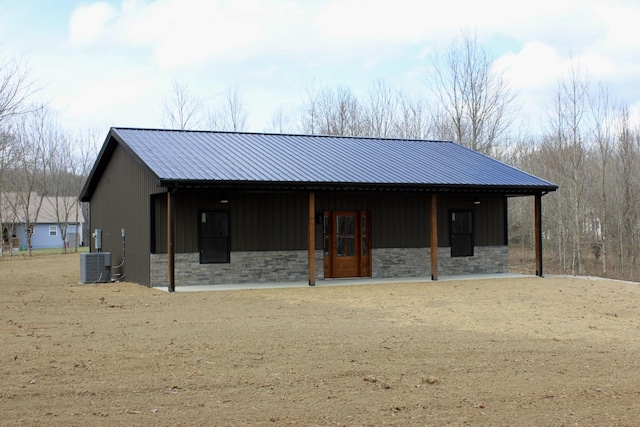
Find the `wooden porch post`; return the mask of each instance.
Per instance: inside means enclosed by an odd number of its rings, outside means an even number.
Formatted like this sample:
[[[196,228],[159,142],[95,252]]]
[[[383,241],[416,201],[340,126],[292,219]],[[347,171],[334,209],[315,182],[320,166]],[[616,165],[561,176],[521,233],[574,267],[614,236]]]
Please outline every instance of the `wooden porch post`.
[[[171,191],[170,189],[167,193],[167,242],[168,264],[168,292],[175,292],[175,259],[174,236],[174,214],[173,210],[174,202]]]
[[[438,247],[437,204],[437,197],[434,192],[431,196],[430,228],[430,235],[431,257],[431,280],[438,280]]]
[[[308,219],[308,268],[309,286],[315,286],[316,282],[315,271],[315,195],[312,191],[309,194]]]
[[[535,248],[535,265],[536,275],[542,277],[543,275],[543,262],[542,255],[543,257],[542,240],[542,213],[541,202],[542,194],[538,193],[539,194],[535,194],[534,210],[535,224],[534,230]]]

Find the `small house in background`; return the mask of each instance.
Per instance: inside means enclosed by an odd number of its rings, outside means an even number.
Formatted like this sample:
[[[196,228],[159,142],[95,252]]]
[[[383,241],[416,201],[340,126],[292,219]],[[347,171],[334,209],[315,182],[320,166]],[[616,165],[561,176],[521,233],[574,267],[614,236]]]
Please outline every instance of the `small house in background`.
[[[63,196],[58,197],[48,196],[41,196],[32,192],[27,198],[26,194],[8,192],[2,194],[0,200],[2,208],[2,231],[3,247],[5,251],[9,248],[16,250],[27,248],[27,227],[32,227],[31,245],[32,249],[55,248],[63,248],[63,242],[69,249],[82,245],[83,235],[82,231],[84,220],[81,210],[81,205],[77,197]],[[66,230],[66,237],[62,234]],[[27,209],[29,218],[27,222]]]
[[[79,199],[90,204],[90,228],[100,236],[100,250],[111,252],[120,277],[149,286],[179,286],[186,285],[302,281],[315,285],[317,280],[351,277],[421,277],[437,279],[439,274],[499,273],[508,271],[507,203],[510,197],[533,196],[531,221],[536,223],[536,273],[542,276],[541,197],[558,186],[452,142],[349,137],[111,128]]]

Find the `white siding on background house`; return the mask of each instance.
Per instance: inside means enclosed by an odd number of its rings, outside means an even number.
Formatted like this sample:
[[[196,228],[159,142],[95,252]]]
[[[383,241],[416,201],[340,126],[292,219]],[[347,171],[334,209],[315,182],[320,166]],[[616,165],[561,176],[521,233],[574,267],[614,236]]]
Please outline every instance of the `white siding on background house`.
[[[31,193],[30,204],[30,222],[35,224],[31,242],[32,249],[55,248],[63,248],[62,233],[56,212],[56,197],[44,197],[37,217],[34,212],[40,201],[37,195]],[[2,228],[13,229],[12,234],[20,239],[19,248],[27,249],[27,242],[25,228],[26,218],[23,209],[16,200],[20,200],[16,193],[2,193]],[[84,220],[80,207],[80,203],[76,197],[60,197],[58,200],[59,206],[67,206],[69,212],[67,226],[66,243],[70,247],[75,247],[76,238],[79,246],[83,242],[82,227]],[[61,211],[60,217],[65,217]]]

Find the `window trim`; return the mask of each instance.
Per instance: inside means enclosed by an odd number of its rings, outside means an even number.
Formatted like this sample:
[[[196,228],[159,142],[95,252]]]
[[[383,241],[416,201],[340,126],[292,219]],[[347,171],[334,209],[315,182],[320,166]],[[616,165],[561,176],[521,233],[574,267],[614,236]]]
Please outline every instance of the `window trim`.
[[[58,235],[58,227],[55,225],[50,225],[49,228],[49,236],[52,237],[57,237]]]

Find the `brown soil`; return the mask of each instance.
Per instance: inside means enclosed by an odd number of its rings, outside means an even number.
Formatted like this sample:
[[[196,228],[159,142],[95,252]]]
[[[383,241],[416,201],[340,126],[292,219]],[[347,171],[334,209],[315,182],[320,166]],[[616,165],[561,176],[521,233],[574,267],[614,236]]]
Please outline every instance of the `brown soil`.
[[[640,287],[634,284],[583,278],[533,278],[405,284],[253,290],[170,294],[129,283],[79,285],[79,260],[77,254],[0,260],[0,358],[0,425],[350,425],[522,425],[640,425]]]

